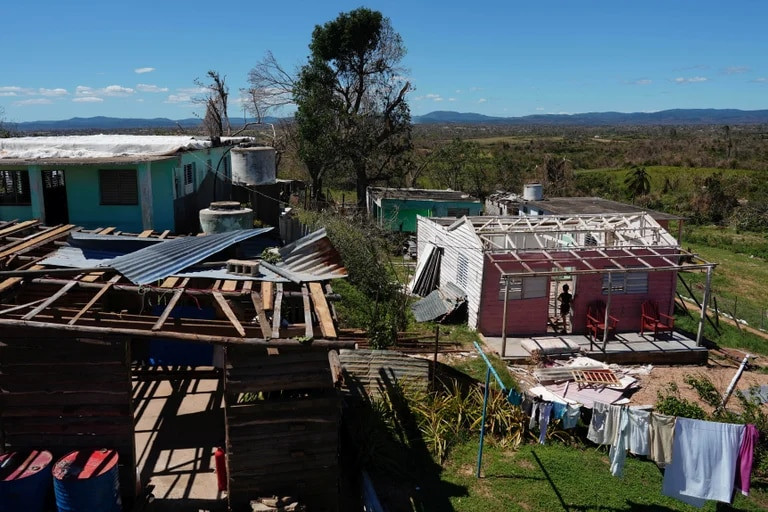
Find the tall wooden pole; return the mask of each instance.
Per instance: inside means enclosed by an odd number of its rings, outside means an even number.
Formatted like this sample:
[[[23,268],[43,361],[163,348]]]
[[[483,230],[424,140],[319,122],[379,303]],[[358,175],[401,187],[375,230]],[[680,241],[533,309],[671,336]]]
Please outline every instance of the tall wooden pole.
[[[605,314],[604,323],[603,342],[602,351],[605,352],[608,336],[608,329],[610,313],[610,309],[612,294],[612,274],[610,271],[608,274],[608,297],[607,295]]]
[[[505,281],[504,302],[502,320],[502,341],[501,358],[505,357],[506,351],[506,345],[507,337],[506,333],[507,329],[507,312],[508,306],[509,284],[509,277],[505,275]]]
[[[696,343],[697,347],[701,345],[701,340],[703,332],[704,322],[705,317],[706,319],[706,311],[709,300],[711,283],[712,268],[711,266],[707,268],[707,274],[705,287],[704,294],[701,305],[700,318],[697,332]]]

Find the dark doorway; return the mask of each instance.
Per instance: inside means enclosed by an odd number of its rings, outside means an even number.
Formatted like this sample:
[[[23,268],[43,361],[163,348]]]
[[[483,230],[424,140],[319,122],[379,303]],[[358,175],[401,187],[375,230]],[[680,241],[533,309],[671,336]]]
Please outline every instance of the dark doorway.
[[[64,224],[69,223],[67,198],[64,171],[62,170],[47,170],[42,172],[44,211],[45,223],[50,225],[57,224]]]

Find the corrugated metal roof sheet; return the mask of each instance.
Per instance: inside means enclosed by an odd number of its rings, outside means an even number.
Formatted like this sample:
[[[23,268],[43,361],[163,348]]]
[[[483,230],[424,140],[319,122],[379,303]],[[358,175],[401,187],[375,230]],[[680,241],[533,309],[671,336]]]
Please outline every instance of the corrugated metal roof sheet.
[[[347,277],[347,271],[343,264],[341,257],[329,240],[325,229],[323,228],[307,235],[279,250],[281,261],[274,265],[274,271],[295,282],[304,282],[319,281]]]
[[[431,363],[429,360],[409,356],[395,351],[363,349],[354,350],[340,349],[339,358],[343,368],[345,385],[352,394],[379,396],[388,384],[396,382],[405,383],[411,388],[420,389],[427,389]]]
[[[453,283],[447,282],[444,286],[433,291],[423,299],[415,303],[411,307],[416,321],[423,322],[435,319],[451,313],[466,301],[466,293]]]
[[[272,231],[272,227],[256,229],[242,230],[196,237],[181,237],[173,239],[118,257],[103,265],[112,267],[135,284],[148,284],[172,275],[205,259],[239,242]]]

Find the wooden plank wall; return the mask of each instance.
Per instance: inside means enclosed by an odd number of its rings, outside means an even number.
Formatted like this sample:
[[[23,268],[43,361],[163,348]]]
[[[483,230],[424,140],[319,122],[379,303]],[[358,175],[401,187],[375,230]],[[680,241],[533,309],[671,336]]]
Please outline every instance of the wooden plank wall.
[[[244,510],[250,500],[261,496],[288,495],[297,497],[313,511],[338,510],[338,460],[340,413],[340,400],[329,363],[329,352],[308,349],[285,351],[269,356],[265,348],[231,345],[227,349],[225,380],[226,433],[230,510]],[[260,394],[259,399],[249,403],[237,403],[244,393]]]
[[[119,452],[121,493],[126,507],[134,500],[136,484],[136,473],[133,414],[130,367],[130,349],[126,339],[86,339],[18,330],[14,330],[0,337],[0,410],[5,450],[47,449],[57,458],[73,450],[109,448],[115,449]]]

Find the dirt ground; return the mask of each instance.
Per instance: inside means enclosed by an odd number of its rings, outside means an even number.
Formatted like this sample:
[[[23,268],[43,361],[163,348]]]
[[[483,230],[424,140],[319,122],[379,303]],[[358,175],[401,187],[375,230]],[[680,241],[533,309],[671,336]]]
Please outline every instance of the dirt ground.
[[[701,402],[696,391],[685,383],[686,376],[705,377],[709,378],[720,393],[725,393],[740,364],[735,362],[730,363],[711,356],[708,366],[657,366],[652,368],[650,375],[634,375],[639,381],[641,388],[631,396],[631,405],[653,405],[657,399],[658,392],[663,391],[672,383],[677,384],[679,396],[700,405],[705,411],[710,412],[712,408]],[[737,390],[745,391],[754,386],[768,385],[768,374],[748,369],[742,375],[736,387]],[[728,408],[738,410],[738,401],[732,396],[728,403]],[[768,364],[766,358],[757,359],[758,363]]]

